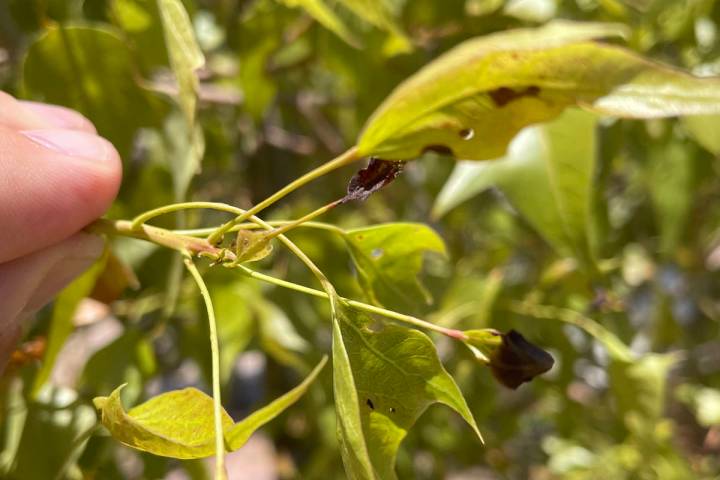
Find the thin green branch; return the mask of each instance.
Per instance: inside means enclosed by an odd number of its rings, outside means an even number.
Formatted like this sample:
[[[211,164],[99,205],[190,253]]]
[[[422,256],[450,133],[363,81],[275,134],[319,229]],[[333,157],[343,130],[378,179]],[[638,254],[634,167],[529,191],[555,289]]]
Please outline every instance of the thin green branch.
[[[347,165],[360,159],[358,155],[356,147],[352,147],[341,155],[300,177],[269,197],[248,210],[234,219],[221,226],[207,238],[211,244],[216,244],[232,227],[249,219],[253,216],[297,189],[315,179],[341,167]]]
[[[308,228],[333,232],[342,235],[346,232],[340,227],[327,223],[310,221],[306,221],[297,227]],[[172,230],[172,232],[180,235],[184,235],[196,237],[206,237],[216,230],[217,227],[209,227],[207,228],[177,230]],[[255,223],[242,223],[231,228],[228,233],[234,232],[245,229],[258,229],[263,227]],[[281,227],[286,225],[295,223],[297,220],[280,220],[276,221],[266,221],[266,223],[273,227]]]
[[[93,233],[124,236],[148,241],[181,252],[188,252],[194,255],[206,255],[217,259],[223,253],[223,249],[209,244],[206,239],[177,234],[168,230],[143,224],[138,227],[133,227],[132,222],[125,220],[115,220],[99,219],[84,229]],[[231,261],[236,256],[231,252],[225,252],[225,258]]]
[[[181,203],[171,204],[144,212],[133,219],[131,225],[132,229],[137,229],[142,225],[157,217],[170,213],[193,209],[210,209],[237,214],[238,211],[245,211],[224,203],[212,202],[183,202]]]
[[[407,324],[437,332],[455,339],[462,340],[466,340],[466,336],[462,331],[443,327],[420,319],[415,317],[399,313],[394,311],[338,296],[338,298],[346,303],[353,308],[370,313],[377,314]],[[328,299],[329,295],[325,292],[291,282],[273,277],[253,270],[243,265],[236,266],[245,274],[252,278],[320,298],[324,298]]]
[[[340,199],[323,206],[296,220],[285,224],[277,228],[275,228],[267,234],[266,239],[272,239],[304,224],[334,208],[342,202],[342,199]]]
[[[225,466],[225,446],[222,422],[222,412],[220,382],[220,362],[219,345],[215,315],[210,295],[206,285],[201,275],[189,255],[184,260],[185,265],[197,284],[203,298],[207,311],[210,335],[212,372],[212,386],[214,413],[215,443],[216,470],[216,478],[227,479],[227,472]]]

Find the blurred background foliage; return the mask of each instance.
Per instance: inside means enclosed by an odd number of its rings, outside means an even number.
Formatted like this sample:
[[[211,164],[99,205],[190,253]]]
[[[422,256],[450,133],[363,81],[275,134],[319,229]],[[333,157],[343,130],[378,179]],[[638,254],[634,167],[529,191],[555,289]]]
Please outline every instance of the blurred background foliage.
[[[423,279],[435,302],[411,301],[381,292],[383,304],[449,327],[515,329],[552,352],[557,364],[550,373],[512,392],[502,387],[461,348],[436,337],[441,357],[463,391],[487,442],[484,447],[451,409],[432,407],[404,441],[396,466],[401,479],[707,479],[720,477],[720,229],[720,117],[644,121],[614,121],[572,111],[550,124],[522,132],[498,163],[456,163],[432,152],[409,164],[401,178],[363,204],[344,204],[322,219],[348,229],[392,221],[423,222],[435,229],[447,244],[448,257],[427,255]],[[17,96],[69,106],[82,112],[115,144],[125,160],[123,189],[109,216],[122,219],[182,199],[220,201],[246,208],[351,145],[369,114],[399,82],[444,51],[469,37],[561,19],[621,22],[632,28],[628,46],[650,57],[704,75],[720,75],[719,3],[714,0],[334,0],[184,0],[207,63],[200,72],[199,131],[190,135],[176,96],[156,0],[0,0],[0,88]],[[137,283],[112,256],[104,266],[118,284],[75,284],[54,309],[42,312],[2,380],[1,475],[11,479],[92,478],[208,478],[206,462],[165,459],[128,450],[98,429],[90,400],[127,381],[122,399],[130,406],[164,390],[192,385],[208,390],[210,372],[206,322],[200,298],[171,252],[124,238],[112,244],[117,256],[132,268]],[[236,420],[294,386],[331,346],[327,302],[259,283],[216,268],[206,274],[220,323],[224,404]],[[330,368],[308,394],[230,458],[231,478],[344,478],[335,435]],[[365,300],[342,237],[324,230],[298,229],[290,235],[326,273],[342,295]],[[266,212],[266,219],[292,219],[343,195],[352,169],[343,169],[306,187]],[[273,275],[313,286],[313,277],[279,247],[261,266]],[[193,212],[184,217],[160,219],[164,227],[217,225],[226,216]],[[187,185],[203,148],[201,172]]]

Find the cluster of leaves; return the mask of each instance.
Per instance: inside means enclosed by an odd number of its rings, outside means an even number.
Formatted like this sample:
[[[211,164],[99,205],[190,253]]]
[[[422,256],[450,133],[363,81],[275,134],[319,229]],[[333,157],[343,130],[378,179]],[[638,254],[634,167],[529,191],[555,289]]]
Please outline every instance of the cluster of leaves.
[[[292,239],[323,271],[342,295],[432,320],[441,327],[464,330],[470,348],[361,313],[331,289],[323,301],[259,284],[235,271],[209,267],[205,275],[217,316],[221,355],[218,369],[226,408],[221,417],[226,449],[237,450],[254,431],[297,401],[296,406],[268,427],[279,453],[269,467],[285,477],[342,477],[359,478],[396,478],[396,455],[399,478],[443,478],[454,473],[524,478],[711,478],[718,474],[718,365],[714,356],[718,310],[713,278],[718,267],[717,194],[718,116],[661,118],[719,112],[720,88],[716,79],[701,79],[644,58],[654,58],[704,74],[717,74],[716,22],[720,8],[715,1],[458,1],[289,1],[210,2],[177,0],[16,1],[0,4],[1,37],[7,56],[0,72],[3,87],[27,97],[70,106],[84,112],[124,155],[126,181],[110,216],[124,219],[162,205],[194,198],[250,206],[314,165],[355,143],[357,155],[412,162],[393,187],[361,204],[347,203],[329,214],[334,221],[292,231]],[[205,465],[196,461],[175,462],[125,448],[99,433],[91,399],[112,436],[140,451],[187,460],[214,454],[213,402],[203,393],[213,378],[204,310],[178,256],[151,244],[116,238],[112,251],[46,310],[3,381],[1,472],[11,478],[155,478],[174,470],[205,479]],[[272,212],[280,224],[345,194],[346,178],[333,173]],[[313,276],[284,251],[253,257],[271,275],[310,285]],[[478,359],[504,384],[513,387],[548,369],[553,361],[513,330],[551,348],[558,365],[549,376],[515,392],[499,389]],[[217,224],[225,217],[184,212],[156,223],[171,230]],[[244,365],[260,352],[263,367],[249,373]],[[430,218],[442,235],[422,223],[397,223]],[[548,22],[556,17],[605,23]],[[434,402],[450,407],[420,415]],[[333,370],[320,371],[331,349]],[[77,346],[90,343],[93,352],[77,354]],[[322,385],[300,398],[315,378]],[[619,121],[606,115],[654,121]],[[480,424],[488,447],[479,446]],[[245,417],[260,402],[268,405]],[[425,286],[417,279],[425,266]],[[616,45],[623,36],[631,48]]]

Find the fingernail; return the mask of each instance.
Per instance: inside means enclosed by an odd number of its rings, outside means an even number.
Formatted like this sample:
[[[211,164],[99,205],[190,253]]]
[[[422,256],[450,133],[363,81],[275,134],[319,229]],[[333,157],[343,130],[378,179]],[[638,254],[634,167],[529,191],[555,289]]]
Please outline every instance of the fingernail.
[[[47,122],[48,126],[65,129],[82,129],[87,131],[96,132],[95,128],[90,121],[77,112],[64,107],[37,102],[29,101],[19,101],[24,107],[40,118]]]
[[[44,129],[42,130],[28,130],[20,132],[26,137],[45,148],[67,155],[80,158],[98,161],[99,160],[105,160],[109,157],[109,153],[113,147],[108,141],[96,135],[75,130],[55,129]]]

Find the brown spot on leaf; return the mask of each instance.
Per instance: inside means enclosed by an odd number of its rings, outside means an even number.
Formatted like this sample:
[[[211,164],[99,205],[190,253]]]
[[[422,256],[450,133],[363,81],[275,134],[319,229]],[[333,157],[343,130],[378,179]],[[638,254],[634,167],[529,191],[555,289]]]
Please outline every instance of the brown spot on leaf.
[[[487,92],[497,107],[503,107],[512,101],[524,97],[537,97],[541,91],[539,87],[533,85],[521,90],[515,90],[507,87],[503,87]]]
[[[395,180],[402,171],[405,163],[401,161],[388,161],[372,157],[367,167],[357,172],[352,178],[348,186],[346,196],[342,199],[342,203],[357,200],[364,201],[373,193]]]
[[[504,386],[515,389],[523,383],[531,381],[535,377],[548,371],[554,365],[554,360],[550,354],[537,346],[529,342],[518,332],[512,330],[502,336],[502,344],[490,355],[490,367],[494,377]]]

